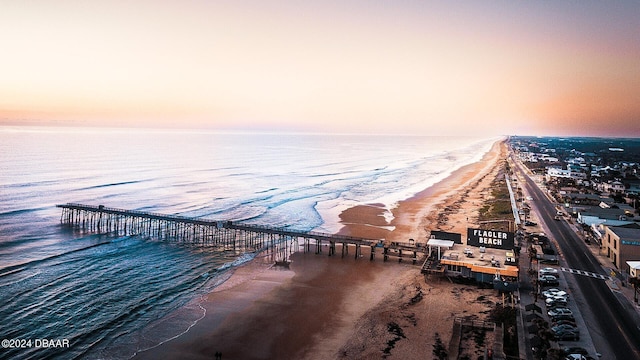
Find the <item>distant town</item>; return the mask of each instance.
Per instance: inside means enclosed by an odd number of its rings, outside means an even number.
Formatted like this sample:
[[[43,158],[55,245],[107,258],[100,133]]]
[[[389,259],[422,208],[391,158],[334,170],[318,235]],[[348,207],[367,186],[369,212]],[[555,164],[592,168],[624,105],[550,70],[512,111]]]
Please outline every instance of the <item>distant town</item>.
[[[512,137],[510,142],[512,149],[516,155],[540,181],[554,199],[564,206],[564,209],[581,228],[588,242],[593,241],[600,245],[601,255],[607,256],[613,265],[629,278],[637,278],[640,274],[640,218],[638,214],[640,187],[640,139],[566,138]]]

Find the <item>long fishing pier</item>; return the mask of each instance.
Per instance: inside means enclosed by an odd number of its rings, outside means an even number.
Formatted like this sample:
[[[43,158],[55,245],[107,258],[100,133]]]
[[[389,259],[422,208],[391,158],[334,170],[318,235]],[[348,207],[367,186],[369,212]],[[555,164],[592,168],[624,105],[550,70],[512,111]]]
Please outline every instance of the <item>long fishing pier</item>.
[[[188,217],[106,207],[102,205],[88,205],[69,203],[55,206],[62,208],[61,223],[76,230],[101,234],[112,234],[116,236],[143,236],[149,238],[218,247],[225,250],[244,251],[257,251],[268,250],[277,263],[286,263],[291,254],[299,250],[301,241],[304,252],[310,252],[313,243],[316,255],[322,253],[323,244],[328,246],[328,256],[336,255],[336,244],[341,245],[341,257],[347,256],[350,247],[354,249],[354,255],[356,259],[363,256],[363,248],[370,248],[369,255],[370,261],[375,258],[377,248],[381,248],[384,262],[391,256],[401,261],[406,258],[415,264],[418,260],[418,256],[424,257],[425,249],[414,245],[394,242],[387,245],[382,239],[371,239],[308,231],[298,231],[289,229],[237,223],[230,221],[219,221],[192,217]]]

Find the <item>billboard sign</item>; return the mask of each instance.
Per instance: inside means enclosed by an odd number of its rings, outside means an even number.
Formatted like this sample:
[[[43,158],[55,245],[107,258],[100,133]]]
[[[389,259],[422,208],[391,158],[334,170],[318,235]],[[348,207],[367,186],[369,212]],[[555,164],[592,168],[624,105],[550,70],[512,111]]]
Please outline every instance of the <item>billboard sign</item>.
[[[514,233],[503,231],[468,228],[467,246],[481,247],[479,246],[509,250],[514,248]]]
[[[458,244],[462,244],[462,235],[458,233],[454,233],[442,231],[432,230],[430,234],[430,239],[447,240],[454,241],[454,243]]]

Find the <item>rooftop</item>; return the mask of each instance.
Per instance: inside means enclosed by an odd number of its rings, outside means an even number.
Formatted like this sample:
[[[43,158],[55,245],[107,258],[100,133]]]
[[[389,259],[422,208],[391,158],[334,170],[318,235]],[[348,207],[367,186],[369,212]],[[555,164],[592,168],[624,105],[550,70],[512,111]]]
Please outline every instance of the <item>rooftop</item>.
[[[612,198],[595,194],[573,193],[568,193],[564,196],[574,200],[578,199],[580,200],[585,199],[598,201],[603,202],[608,204],[612,204],[615,202]]]
[[[441,259],[441,263],[451,265],[457,265],[466,267],[471,269],[471,271],[489,274],[495,274],[500,271],[500,275],[518,277],[518,267],[513,265],[505,265],[505,262],[515,262],[515,258],[513,250],[508,250],[485,247],[478,247],[468,246],[464,244],[456,244],[451,248],[443,251]]]
[[[636,224],[631,225],[614,227],[613,226],[609,227],[610,230],[622,239],[627,240],[640,240],[640,227]]]
[[[636,270],[640,270],[640,261],[628,261],[626,262],[629,267]]]
[[[606,219],[619,220],[621,216],[625,216],[625,210],[621,209],[611,208],[602,208],[598,206],[592,206],[582,205],[578,207],[573,208],[582,215],[596,216],[602,219]]]

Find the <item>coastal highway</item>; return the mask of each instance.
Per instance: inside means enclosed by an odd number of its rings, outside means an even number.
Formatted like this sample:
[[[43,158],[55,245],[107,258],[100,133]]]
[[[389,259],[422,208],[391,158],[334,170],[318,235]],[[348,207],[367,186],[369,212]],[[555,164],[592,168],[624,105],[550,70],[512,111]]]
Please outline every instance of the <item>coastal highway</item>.
[[[607,351],[601,349],[603,356],[609,351],[617,359],[640,359],[640,325],[637,314],[627,299],[611,290],[605,281],[586,276],[576,275],[565,275],[574,277],[573,283],[577,285],[585,300],[585,304],[579,308],[586,320],[592,315],[595,323],[588,322],[588,329],[593,338],[601,337],[608,345]],[[571,268],[587,271],[608,276],[587,246],[569,226],[564,220],[558,221],[554,219],[557,210],[555,205],[524,171],[519,162],[514,161],[519,171],[523,174],[525,191],[532,197],[540,217],[540,221],[544,222],[550,232],[549,236],[557,241],[567,266]],[[598,341],[594,340],[594,344],[598,347]]]

